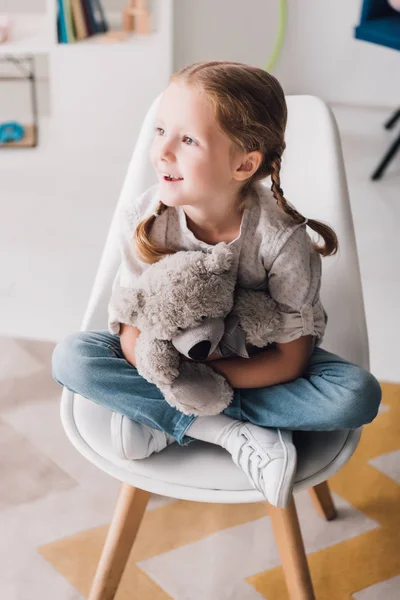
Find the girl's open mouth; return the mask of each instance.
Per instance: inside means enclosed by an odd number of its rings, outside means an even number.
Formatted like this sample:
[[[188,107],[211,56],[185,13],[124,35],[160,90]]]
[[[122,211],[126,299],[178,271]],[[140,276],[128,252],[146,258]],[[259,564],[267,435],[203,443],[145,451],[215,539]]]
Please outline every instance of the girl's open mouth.
[[[164,181],[166,181],[172,183],[176,183],[183,180],[184,179],[180,177],[176,178],[170,176],[164,175],[163,176]]]

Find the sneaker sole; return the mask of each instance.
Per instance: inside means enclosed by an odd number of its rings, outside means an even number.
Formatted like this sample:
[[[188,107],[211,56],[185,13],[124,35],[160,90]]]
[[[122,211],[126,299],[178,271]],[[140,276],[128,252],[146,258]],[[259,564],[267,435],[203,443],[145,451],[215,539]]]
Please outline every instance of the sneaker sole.
[[[276,507],[281,508],[286,508],[289,504],[293,492],[294,480],[297,464],[297,455],[296,450],[292,442],[289,444],[285,441],[284,436],[279,428],[278,431],[279,438],[284,449],[284,467],[282,471],[281,479],[278,488]]]
[[[111,420],[111,431],[112,445],[115,451],[119,458],[127,460],[123,445],[122,426],[124,415],[117,413],[113,413]]]

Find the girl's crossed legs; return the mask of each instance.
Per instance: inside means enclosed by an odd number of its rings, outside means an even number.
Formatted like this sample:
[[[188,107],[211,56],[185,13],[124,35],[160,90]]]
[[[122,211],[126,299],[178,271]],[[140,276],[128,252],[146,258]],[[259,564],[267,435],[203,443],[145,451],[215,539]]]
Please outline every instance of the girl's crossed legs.
[[[158,388],[140,376],[136,368],[127,362],[122,352],[119,336],[111,334],[107,331],[75,332],[58,344],[53,353],[52,363],[53,377],[57,382],[71,390],[143,425],[161,431],[175,439],[181,445],[186,445],[194,439],[185,433],[190,427],[192,432],[202,420],[207,420],[208,427],[213,422],[225,427],[223,438],[227,437],[226,423],[233,423],[232,419],[242,422],[246,421],[257,426],[287,430],[331,430],[356,428],[373,420],[377,414],[381,398],[381,389],[379,383],[373,375],[362,368],[320,348],[315,348],[304,376],[293,381],[263,388],[235,389],[232,404],[224,410],[224,416],[198,418],[184,414],[168,404]],[[206,439],[230,449],[223,443],[199,436],[198,439]],[[249,426],[253,434],[258,429]]]

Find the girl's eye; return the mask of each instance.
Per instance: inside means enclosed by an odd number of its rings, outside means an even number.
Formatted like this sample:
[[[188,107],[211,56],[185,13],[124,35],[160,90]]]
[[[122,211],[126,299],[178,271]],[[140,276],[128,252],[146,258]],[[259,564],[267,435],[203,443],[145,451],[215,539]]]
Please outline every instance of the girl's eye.
[[[193,143],[187,143],[187,145],[192,146],[190,145],[195,145],[196,143],[193,139],[187,136],[186,136],[182,139],[187,140],[188,140]]]
[[[191,138],[185,135],[183,139],[185,144],[189,146],[192,146],[196,145],[196,142]],[[163,135],[165,132],[163,128],[157,127],[156,126],[155,131],[158,135]]]

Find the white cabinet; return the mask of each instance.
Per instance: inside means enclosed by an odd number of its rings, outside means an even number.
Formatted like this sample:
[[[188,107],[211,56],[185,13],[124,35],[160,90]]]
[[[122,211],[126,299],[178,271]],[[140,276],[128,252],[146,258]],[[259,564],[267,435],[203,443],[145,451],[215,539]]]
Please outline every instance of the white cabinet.
[[[32,149],[0,149],[1,210],[0,229],[0,256],[7,256],[7,261],[3,261],[0,291],[0,335],[41,339],[57,340],[78,329],[86,306],[112,214],[116,205],[139,129],[150,104],[165,87],[172,72],[172,0],[152,0],[152,33],[147,36],[132,35],[128,42],[97,44],[94,39],[72,44],[57,44],[55,33],[56,14],[54,2],[48,2],[46,13],[31,20],[15,14],[15,22],[19,22],[17,39],[6,45],[0,45],[0,54],[45,54],[49,61],[50,117],[39,119],[40,130],[39,145]],[[34,23],[41,23],[40,27],[33,28]]]
[[[36,14],[13,14],[14,26],[12,38],[8,43],[0,44],[0,55],[47,55],[49,63],[50,108],[52,117],[52,135],[56,134],[58,143],[86,147],[102,145],[119,148],[126,141],[132,145],[144,114],[151,101],[165,87],[172,72],[172,0],[151,0],[151,34],[139,35],[133,33],[126,41],[101,43],[96,36],[71,44],[58,44],[56,32],[56,0],[46,0],[47,12]],[[121,12],[106,14],[112,28],[120,28],[122,9],[125,3],[121,0]]]
[[[118,149],[127,143],[132,148],[143,117],[153,99],[165,88],[172,71],[172,2],[168,0],[158,0],[153,3],[153,24],[154,30],[150,35],[142,36],[133,35],[129,41],[106,44],[80,42],[75,44],[59,44],[52,50],[50,63],[51,101],[56,124],[59,130],[60,140],[68,145],[77,143],[86,148],[105,146]]]

